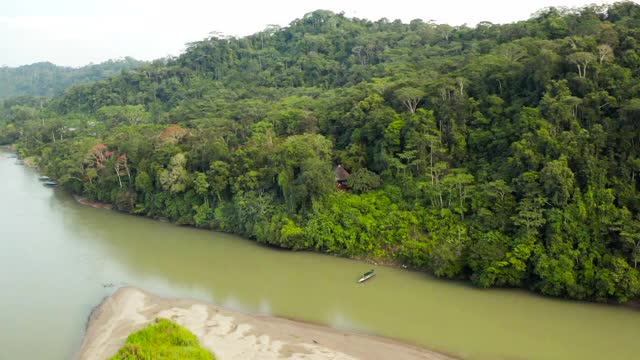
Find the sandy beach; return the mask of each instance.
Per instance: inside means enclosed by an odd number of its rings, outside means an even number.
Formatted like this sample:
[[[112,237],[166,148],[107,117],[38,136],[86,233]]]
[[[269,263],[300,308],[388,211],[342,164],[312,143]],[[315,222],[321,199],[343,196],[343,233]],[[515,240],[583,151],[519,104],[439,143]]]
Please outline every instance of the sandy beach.
[[[161,298],[135,288],[128,287],[119,289],[111,296],[106,298],[93,312],[89,320],[87,332],[78,356],[79,360],[104,360],[114,355],[123,344],[130,333],[141,329],[156,318],[168,318],[187,328],[199,338],[201,345],[212,352],[218,360],[250,360],[302,359],[315,360],[328,359],[341,360],[364,359],[418,359],[441,360],[454,358],[445,355],[385,338],[344,332],[326,327],[274,317],[248,315],[198,301]]]

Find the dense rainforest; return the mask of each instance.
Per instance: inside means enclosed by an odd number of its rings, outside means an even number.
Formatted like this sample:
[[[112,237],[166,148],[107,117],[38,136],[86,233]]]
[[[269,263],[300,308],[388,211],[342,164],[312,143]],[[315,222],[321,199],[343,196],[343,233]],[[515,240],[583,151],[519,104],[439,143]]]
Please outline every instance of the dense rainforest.
[[[27,97],[5,100],[0,110],[0,143],[15,143],[17,151],[71,192],[114,204],[119,210],[183,224],[241,234],[273,246],[404,264],[447,278],[466,278],[478,286],[524,287],[546,295],[587,300],[624,302],[639,296],[640,220],[640,6],[630,1],[604,6],[543,9],[525,21],[501,25],[485,22],[473,27],[436,24],[432,22],[370,21],[318,10],[282,28],[272,27],[243,38],[215,36],[193,43],[178,57],[143,65],[99,82],[73,86],[62,95],[47,99]],[[336,186],[336,166],[346,181]]]
[[[20,96],[27,96],[48,97],[60,94],[70,86],[81,83],[95,82],[111,76],[120,74],[122,70],[127,70],[141,65],[144,63],[128,57],[120,60],[111,60],[98,64],[89,65],[78,68],[64,67],[45,62],[17,67],[0,67],[0,100]]]

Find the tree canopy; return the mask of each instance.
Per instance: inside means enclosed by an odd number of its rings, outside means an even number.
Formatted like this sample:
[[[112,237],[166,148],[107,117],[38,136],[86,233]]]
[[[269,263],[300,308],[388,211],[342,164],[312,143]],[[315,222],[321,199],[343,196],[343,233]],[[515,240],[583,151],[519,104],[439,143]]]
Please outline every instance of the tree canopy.
[[[236,233],[270,245],[401,263],[448,278],[466,278],[481,287],[502,286],[525,287],[546,295],[588,300],[624,302],[640,295],[638,264],[640,257],[640,6],[630,1],[603,6],[543,9],[528,20],[504,25],[482,23],[473,28],[415,21],[361,20],[322,10],[310,13],[282,28],[271,28],[243,38],[213,36],[190,44],[184,54],[166,61],[150,63],[94,83],[73,86],[60,95],[47,99],[22,97],[5,100],[0,109],[0,143],[15,143],[21,156],[32,157],[46,173],[70,191],[113,204],[120,210],[146,216],[168,218],[177,223]],[[340,163],[350,174],[345,190],[337,190],[333,170]]]

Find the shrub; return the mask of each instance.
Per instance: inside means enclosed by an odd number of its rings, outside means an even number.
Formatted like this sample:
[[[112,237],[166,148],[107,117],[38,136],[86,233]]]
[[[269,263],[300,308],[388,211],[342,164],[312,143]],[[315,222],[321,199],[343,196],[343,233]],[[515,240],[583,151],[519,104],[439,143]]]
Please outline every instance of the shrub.
[[[156,319],[155,322],[144,329],[129,335],[125,344],[111,360],[182,360],[186,359],[193,360],[215,360],[214,356],[206,350],[200,346],[196,336],[183,327],[167,319]]]

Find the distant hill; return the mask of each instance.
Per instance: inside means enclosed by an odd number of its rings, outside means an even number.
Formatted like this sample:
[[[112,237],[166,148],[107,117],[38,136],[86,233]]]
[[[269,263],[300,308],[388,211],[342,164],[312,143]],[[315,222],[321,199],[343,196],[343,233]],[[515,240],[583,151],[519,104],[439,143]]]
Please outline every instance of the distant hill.
[[[119,60],[111,60],[98,64],[93,64],[78,68],[58,66],[49,62],[43,62],[17,67],[0,67],[0,100],[17,96],[52,96],[60,93],[65,89],[75,84],[93,82],[103,79],[110,76],[120,74],[122,70],[134,68],[144,63],[129,57]]]

